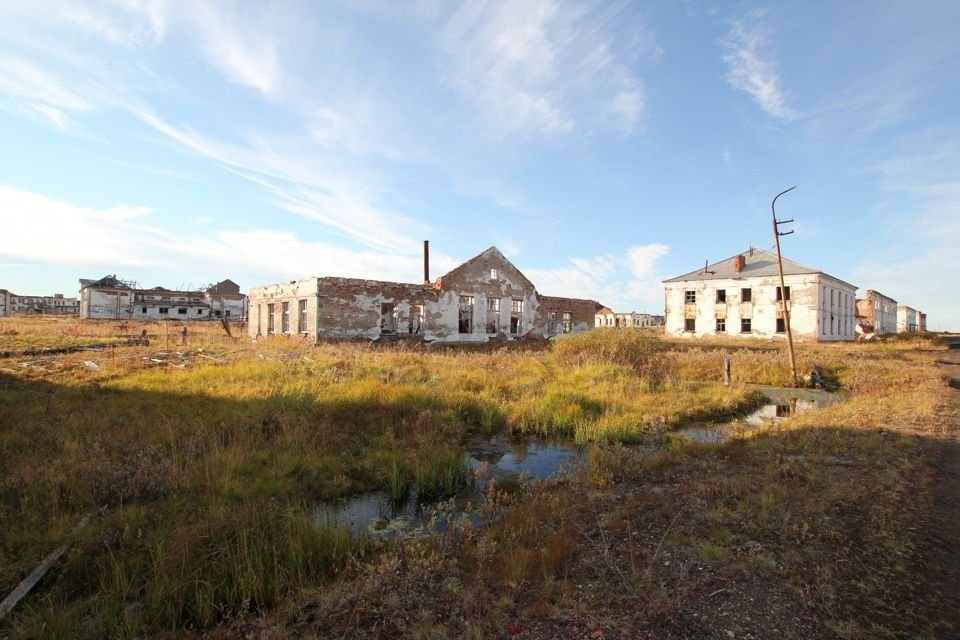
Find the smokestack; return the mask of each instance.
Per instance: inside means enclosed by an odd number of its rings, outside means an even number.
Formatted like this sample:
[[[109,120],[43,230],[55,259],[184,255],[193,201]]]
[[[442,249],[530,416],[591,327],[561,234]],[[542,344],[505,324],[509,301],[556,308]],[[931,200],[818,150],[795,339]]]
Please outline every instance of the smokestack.
[[[429,263],[429,240],[424,240],[423,246],[424,268],[424,284],[430,284]]]
[[[738,254],[734,259],[734,270],[737,274],[741,272],[745,265],[745,259],[742,254]]]

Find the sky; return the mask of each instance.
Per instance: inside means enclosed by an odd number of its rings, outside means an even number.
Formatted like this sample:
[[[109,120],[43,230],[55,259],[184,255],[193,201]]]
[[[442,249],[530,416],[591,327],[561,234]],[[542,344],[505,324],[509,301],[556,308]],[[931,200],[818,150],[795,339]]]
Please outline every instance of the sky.
[[[960,37],[960,4],[954,0],[811,2],[565,2],[560,0],[338,1],[121,0],[76,2],[0,1],[0,287],[23,295],[76,294],[79,279],[113,274],[144,287],[195,288],[230,277],[245,290],[253,286],[314,276],[347,276],[409,282],[422,281],[422,240],[430,239],[433,278],[495,244],[544,294],[592,298],[618,311],[663,312],[663,280],[754,247],[773,247],[770,201],[787,187],[798,187],[777,201],[777,213],[795,233],[781,238],[784,256],[928,313],[929,329],[960,329]]]

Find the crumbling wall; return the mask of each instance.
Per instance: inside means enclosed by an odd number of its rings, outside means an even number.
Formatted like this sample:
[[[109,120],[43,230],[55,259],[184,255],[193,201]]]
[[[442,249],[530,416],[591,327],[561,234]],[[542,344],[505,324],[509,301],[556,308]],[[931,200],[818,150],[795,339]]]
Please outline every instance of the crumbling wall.
[[[317,317],[317,335],[322,338],[339,339],[367,338],[376,339],[382,336],[414,335],[428,337],[438,319],[436,310],[437,294],[430,286],[344,278],[319,278],[318,283],[319,307]]]
[[[540,296],[534,330],[543,335],[548,336],[582,332],[595,326],[597,314],[603,307],[597,302],[592,300],[547,296]],[[564,314],[570,314],[568,319]]]
[[[247,331],[251,338],[268,335],[299,335],[312,341],[317,340],[317,300],[318,278],[314,277],[301,280],[279,283],[251,288],[248,297],[248,314]],[[304,327],[301,327],[300,300],[305,302]],[[286,330],[284,328],[283,303],[288,303]]]
[[[90,287],[86,287],[81,291],[80,318],[93,319],[127,319],[131,316],[133,309],[133,291]]]

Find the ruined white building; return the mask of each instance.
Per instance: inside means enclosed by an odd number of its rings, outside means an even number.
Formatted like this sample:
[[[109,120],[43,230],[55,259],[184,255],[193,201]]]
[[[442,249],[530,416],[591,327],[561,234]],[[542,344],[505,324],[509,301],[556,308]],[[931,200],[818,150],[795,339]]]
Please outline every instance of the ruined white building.
[[[270,335],[297,336],[313,342],[322,339],[392,339],[407,337],[444,342],[485,342],[493,338],[509,340],[533,334],[547,337],[586,330],[594,326],[595,313],[601,306],[596,301],[540,295],[532,284],[496,247],[492,247],[432,282],[429,277],[429,259],[425,242],[423,284],[400,283],[337,277],[315,277],[251,288],[249,295],[249,334],[251,338]]]
[[[855,286],[818,270],[784,259],[784,292],[780,287],[776,255],[760,249],[751,249],[745,252],[681,276],[665,280],[666,335],[696,337],[717,335],[765,337],[785,336],[784,304],[788,304],[792,334],[799,340],[837,341],[854,339],[856,319]]]
[[[0,289],[0,316],[10,315],[14,313],[37,314],[68,315],[78,313],[79,303],[77,298],[68,298],[61,294],[55,294],[51,296],[32,296],[18,295],[6,289]]]
[[[856,301],[858,321],[865,332],[880,335],[892,334],[897,332],[897,301],[875,290],[867,289],[865,297]]]
[[[96,280],[81,279],[79,312],[82,319],[139,320],[198,320],[226,318],[240,320],[245,317],[246,296],[239,293],[239,286],[227,279],[202,291],[178,291],[157,287],[142,290],[135,283],[123,281],[112,275]]]
[[[905,305],[897,305],[897,333],[912,332],[916,332],[921,330],[921,313],[917,310]]]
[[[664,316],[638,312],[616,313],[606,307],[604,307],[595,314],[595,327],[635,328],[658,327],[664,325]]]

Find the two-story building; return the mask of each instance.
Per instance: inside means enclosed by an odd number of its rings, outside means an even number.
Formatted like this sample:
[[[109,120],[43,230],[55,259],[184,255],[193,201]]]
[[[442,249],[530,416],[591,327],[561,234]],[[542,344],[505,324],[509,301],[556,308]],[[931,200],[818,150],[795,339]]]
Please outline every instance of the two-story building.
[[[665,280],[666,335],[695,337],[714,336],[777,337],[786,334],[784,308],[787,304],[792,332],[797,340],[836,341],[854,339],[856,321],[855,286],[833,276],[786,259],[783,260],[784,286],[781,291],[776,255],[764,250],[752,248],[747,251],[681,276]]]

